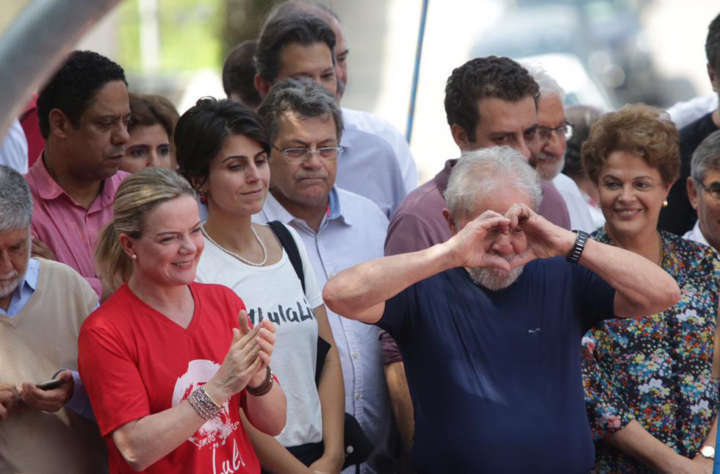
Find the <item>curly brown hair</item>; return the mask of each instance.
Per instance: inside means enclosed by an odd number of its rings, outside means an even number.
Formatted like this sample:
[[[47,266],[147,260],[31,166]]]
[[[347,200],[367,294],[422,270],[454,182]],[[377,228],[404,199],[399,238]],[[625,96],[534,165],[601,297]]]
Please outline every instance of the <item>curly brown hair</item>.
[[[658,170],[665,185],[669,185],[678,177],[680,169],[679,138],[678,132],[674,124],[661,110],[642,104],[623,105],[617,112],[608,113],[600,117],[592,127],[588,139],[582,144],[581,155],[583,166],[591,180],[597,184],[602,169],[605,165],[611,153],[617,151],[626,151],[642,157],[648,165]]]

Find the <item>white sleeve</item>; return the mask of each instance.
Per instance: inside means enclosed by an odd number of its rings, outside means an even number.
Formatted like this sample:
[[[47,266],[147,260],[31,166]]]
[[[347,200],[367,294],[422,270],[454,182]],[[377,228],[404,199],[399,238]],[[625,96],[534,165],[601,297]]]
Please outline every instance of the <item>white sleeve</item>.
[[[26,137],[21,125],[17,119],[11,125],[5,137],[0,144],[0,164],[14,169],[23,175],[27,173],[28,169],[28,145]]]
[[[304,280],[305,280],[305,293],[311,308],[315,308],[323,304],[321,288],[319,286],[317,282],[314,270],[308,256],[306,249],[302,240],[297,231],[290,226],[286,225],[297,246],[302,264]]]

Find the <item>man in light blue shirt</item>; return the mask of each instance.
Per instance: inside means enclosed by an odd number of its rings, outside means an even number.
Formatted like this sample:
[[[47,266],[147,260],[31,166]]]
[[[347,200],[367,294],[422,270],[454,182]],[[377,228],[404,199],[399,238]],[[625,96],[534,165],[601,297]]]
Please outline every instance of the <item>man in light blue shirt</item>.
[[[0,164],[0,472],[54,472],[60,464],[70,472],[101,472],[105,464],[102,443],[94,423],[87,397],[75,369],[77,362],[77,337],[83,320],[97,305],[97,296],[87,282],[76,272],[64,264],[30,257],[31,239],[32,199],[26,181],[18,172]],[[53,377],[49,384],[40,384]]]
[[[324,285],[329,278],[346,268],[383,255],[383,247],[388,220],[376,205],[367,198],[335,186],[335,178],[338,162],[345,158],[339,145],[343,130],[341,113],[333,97],[317,83],[307,80],[288,79],[275,84],[263,101],[258,111],[269,133],[271,146],[271,193],[256,220],[263,222],[278,220],[293,227],[302,238],[320,284]],[[375,447],[373,455],[361,468],[362,472],[388,472],[387,443],[390,427],[390,411],[382,364],[377,328],[347,320],[328,310],[328,317],[341,360],[345,389],[345,411],[355,416]]]
[[[333,51],[336,43],[335,33],[325,21],[319,17],[300,11],[281,11],[269,18],[260,35],[255,57],[257,69],[255,84],[262,98],[276,81],[291,77],[307,77],[322,85],[331,95],[336,95],[338,84],[335,67],[336,61]],[[340,187],[357,193],[372,200],[389,217],[408,192],[416,186],[417,174],[409,153],[398,155],[394,146],[381,134],[365,123],[357,113],[349,112],[353,119],[352,123],[346,125],[341,144],[344,148],[343,157],[338,163],[337,182]]]

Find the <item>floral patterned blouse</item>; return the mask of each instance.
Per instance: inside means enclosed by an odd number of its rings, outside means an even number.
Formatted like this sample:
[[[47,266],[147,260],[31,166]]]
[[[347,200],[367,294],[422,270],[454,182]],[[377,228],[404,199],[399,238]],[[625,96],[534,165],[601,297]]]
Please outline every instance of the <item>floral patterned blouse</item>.
[[[619,430],[634,418],[651,434],[681,455],[692,458],[701,448],[718,408],[718,384],[712,377],[713,347],[718,309],[720,261],[712,248],[663,232],[664,252],[662,267],[675,278],[681,290],[681,299],[676,305],[663,312],[640,319],[609,319],[594,327],[584,336],[582,370],[588,416],[596,445],[596,464],[594,472],[609,473],[640,473],[653,471],[604,442],[602,438]],[[596,241],[612,244],[603,228],[592,234]]]

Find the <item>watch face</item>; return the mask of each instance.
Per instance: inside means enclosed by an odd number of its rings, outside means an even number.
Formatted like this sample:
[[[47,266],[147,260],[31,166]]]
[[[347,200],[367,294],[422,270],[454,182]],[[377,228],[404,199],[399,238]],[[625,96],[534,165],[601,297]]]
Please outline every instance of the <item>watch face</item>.
[[[714,458],[715,453],[715,449],[711,446],[704,446],[700,451],[701,455],[707,458]]]

